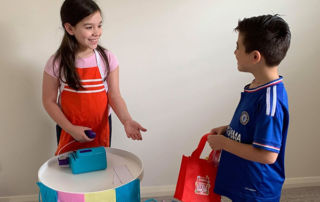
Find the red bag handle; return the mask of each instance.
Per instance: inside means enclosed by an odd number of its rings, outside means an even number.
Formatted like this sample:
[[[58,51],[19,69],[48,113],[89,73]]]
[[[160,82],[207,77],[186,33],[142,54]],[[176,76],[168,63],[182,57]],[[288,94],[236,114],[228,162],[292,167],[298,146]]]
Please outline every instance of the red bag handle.
[[[209,133],[204,135],[203,136],[200,141],[196,150],[195,149],[191,156],[191,157],[196,158],[198,158],[199,159],[202,152],[204,148],[207,141],[207,137],[210,135],[215,135],[211,133]],[[212,150],[209,156],[209,159],[207,160],[212,161],[216,163],[219,162],[219,161],[221,150],[216,150],[218,151]]]
[[[200,158],[200,156],[204,148],[207,141],[207,139],[208,135],[212,135],[208,133],[208,134],[203,135],[203,136],[200,141],[196,150],[195,149],[191,156],[196,158]]]

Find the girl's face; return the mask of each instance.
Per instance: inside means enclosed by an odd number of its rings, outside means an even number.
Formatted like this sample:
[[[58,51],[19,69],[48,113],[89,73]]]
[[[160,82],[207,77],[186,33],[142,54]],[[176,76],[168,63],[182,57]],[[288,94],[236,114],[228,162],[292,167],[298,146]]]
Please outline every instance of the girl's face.
[[[92,52],[93,49],[97,48],[98,42],[100,37],[102,33],[102,19],[101,15],[99,11],[96,12],[86,17],[74,26],[69,25],[69,30],[67,27],[66,30],[67,30],[69,34],[74,35],[76,39],[80,46],[80,48],[79,52],[84,53],[88,52]]]

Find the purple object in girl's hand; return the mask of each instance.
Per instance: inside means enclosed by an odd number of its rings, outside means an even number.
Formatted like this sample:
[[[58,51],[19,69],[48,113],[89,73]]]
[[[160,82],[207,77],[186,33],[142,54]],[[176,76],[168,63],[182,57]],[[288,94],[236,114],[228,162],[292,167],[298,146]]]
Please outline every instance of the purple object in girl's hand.
[[[88,137],[92,139],[94,139],[96,137],[96,133],[94,131],[90,130],[86,130],[84,131],[87,136]]]

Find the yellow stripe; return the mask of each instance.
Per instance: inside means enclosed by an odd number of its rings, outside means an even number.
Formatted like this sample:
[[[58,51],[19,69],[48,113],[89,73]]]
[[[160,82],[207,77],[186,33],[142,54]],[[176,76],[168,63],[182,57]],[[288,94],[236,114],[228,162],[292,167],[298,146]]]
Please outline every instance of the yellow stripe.
[[[85,194],[85,202],[116,202],[116,193],[114,189],[109,189],[111,190],[108,190],[100,192],[89,193]]]

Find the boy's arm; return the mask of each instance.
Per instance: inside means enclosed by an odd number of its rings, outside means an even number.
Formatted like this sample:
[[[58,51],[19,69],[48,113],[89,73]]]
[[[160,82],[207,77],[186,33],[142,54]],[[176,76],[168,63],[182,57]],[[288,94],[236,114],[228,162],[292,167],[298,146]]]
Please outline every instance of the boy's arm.
[[[249,144],[240,143],[231,139],[219,134],[220,135],[209,135],[208,138],[208,143],[210,144],[211,148],[215,150],[219,150],[222,149],[231,153],[244,159],[261,163],[266,164],[273,164],[276,160],[278,156],[278,153],[262,149],[256,148],[253,145]]]

